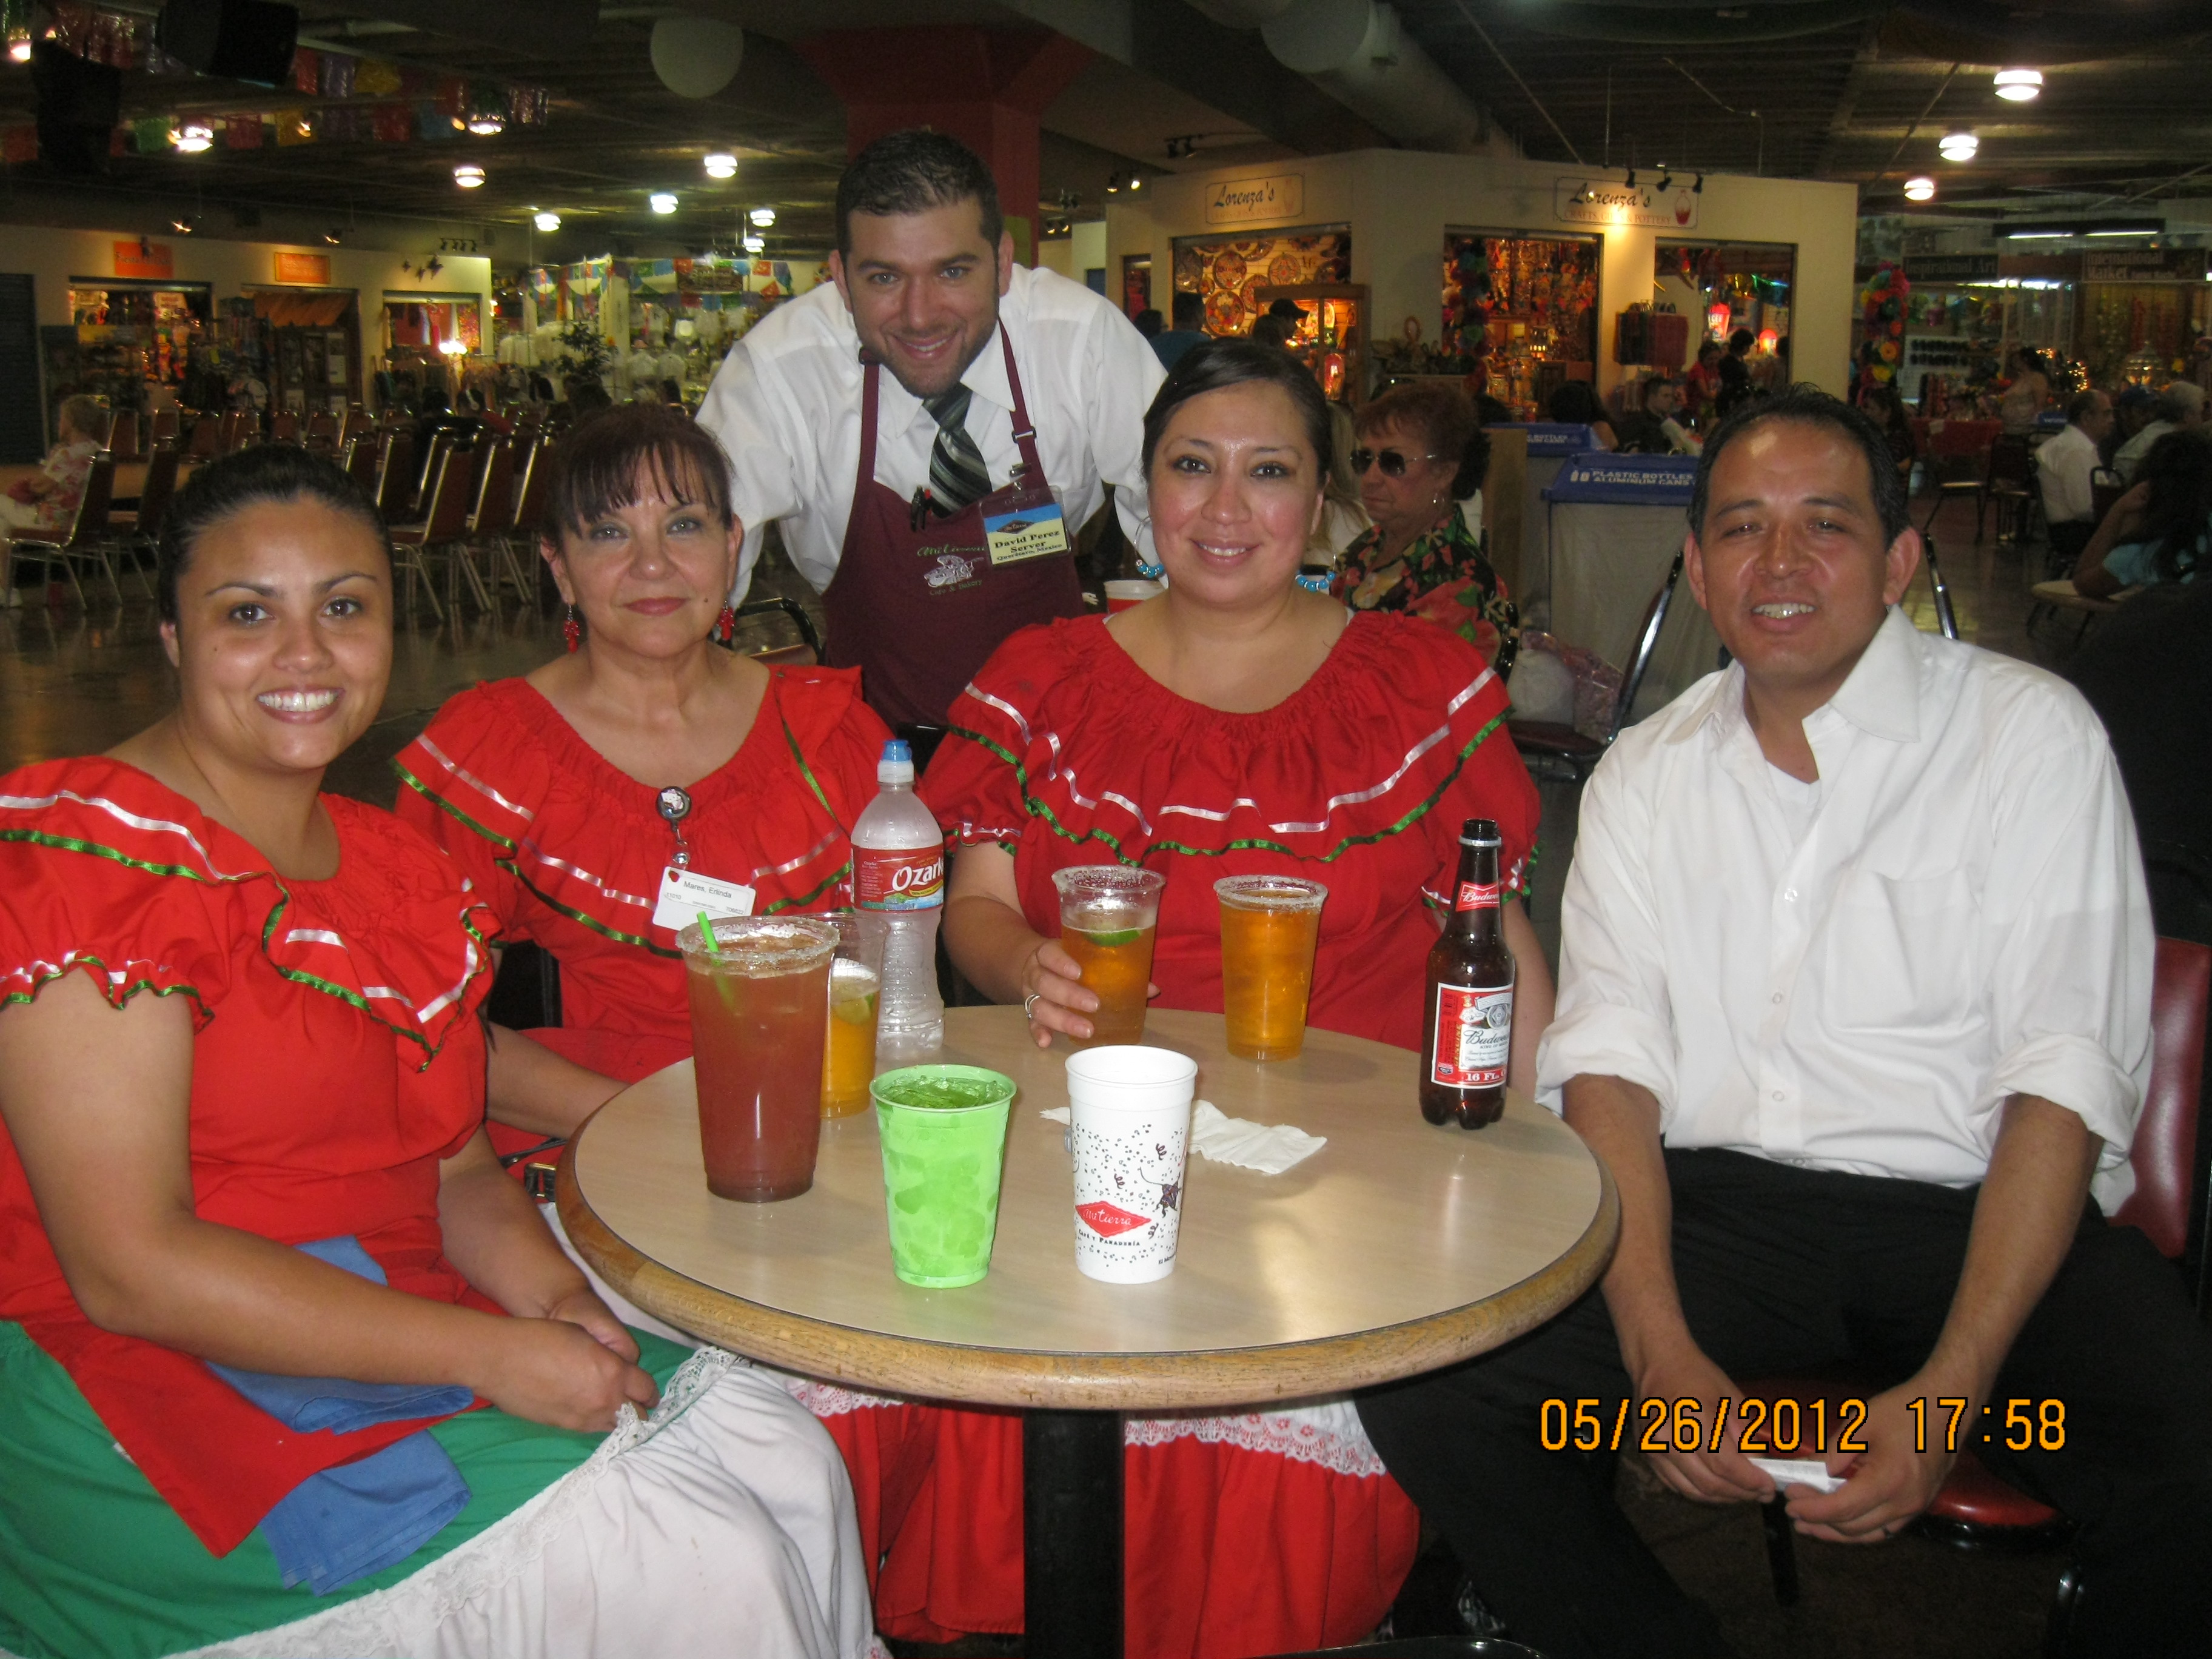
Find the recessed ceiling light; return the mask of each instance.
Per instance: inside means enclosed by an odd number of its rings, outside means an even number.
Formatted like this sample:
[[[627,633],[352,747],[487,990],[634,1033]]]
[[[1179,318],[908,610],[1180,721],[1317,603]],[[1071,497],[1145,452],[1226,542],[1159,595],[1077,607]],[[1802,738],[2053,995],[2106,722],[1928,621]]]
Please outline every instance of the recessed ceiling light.
[[[533,222],[538,231],[552,232],[560,228],[562,220],[558,213],[550,210],[540,210],[534,215]]]
[[[1907,199],[1918,202],[1932,199],[1936,193],[1936,182],[1931,177],[1917,176],[1906,179],[1902,191]]]
[[[453,169],[454,182],[461,188],[471,189],[480,187],[484,184],[486,176],[483,167],[472,164],[461,164]]]
[[[213,135],[210,126],[203,122],[187,122],[178,128],[173,137],[173,143],[178,150],[190,154],[202,153],[212,147]]]
[[[2031,100],[2039,96],[2043,86],[2043,76],[2039,71],[2030,69],[2010,68],[1998,70],[1994,78],[1996,95],[2008,101],[2022,102]]]
[[[658,215],[672,215],[678,210],[678,198],[673,192],[654,192],[649,198],[649,204],[653,212]]]
[[[735,176],[738,170],[738,158],[733,155],[726,153],[713,153],[704,156],[704,167],[708,176],[719,179],[727,179]]]
[[[751,210],[749,215],[750,221],[754,226],[764,228],[773,226],[776,221],[776,216],[773,208],[759,207]]]
[[[1946,133],[1939,142],[1939,152],[1945,160],[1958,162],[1970,161],[1977,155],[1979,140],[1972,132],[1961,130]]]

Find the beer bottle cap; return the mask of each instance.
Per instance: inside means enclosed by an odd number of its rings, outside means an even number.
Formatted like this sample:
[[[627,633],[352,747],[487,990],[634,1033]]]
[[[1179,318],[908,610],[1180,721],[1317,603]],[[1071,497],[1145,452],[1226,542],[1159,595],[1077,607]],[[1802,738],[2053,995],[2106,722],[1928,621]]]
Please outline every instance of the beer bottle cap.
[[[1461,844],[1470,846],[1498,846],[1502,844],[1502,838],[1496,821],[1486,818],[1470,818],[1464,822],[1460,838]]]

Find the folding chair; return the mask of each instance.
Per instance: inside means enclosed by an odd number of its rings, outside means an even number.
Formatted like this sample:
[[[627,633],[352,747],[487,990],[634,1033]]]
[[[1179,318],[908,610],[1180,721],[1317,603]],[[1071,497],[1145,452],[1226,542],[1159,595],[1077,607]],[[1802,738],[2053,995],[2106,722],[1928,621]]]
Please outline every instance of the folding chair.
[[[142,459],[139,446],[139,417],[135,409],[117,410],[112,416],[106,446],[109,453],[118,463],[134,462]]]
[[[173,442],[157,443],[149,458],[135,511],[110,514],[109,526],[115,548],[130,552],[131,566],[149,599],[155,595],[146,568],[155,551],[161,520],[175,491],[181,459]]]
[[[1646,609],[1628,673],[1624,677],[1602,738],[1588,737],[1571,726],[1508,719],[1507,732],[1525,761],[1548,760],[1565,764],[1576,783],[1582,783],[1626,725],[1654,657],[1684,567],[1684,555],[1677,550],[1666,575]]]
[[[114,462],[104,451],[92,461],[69,535],[58,540],[48,536],[15,536],[6,542],[5,569],[0,569],[0,595],[12,595],[15,564],[27,560],[40,563],[48,581],[56,565],[66,573],[81,604],[87,602],[79,572],[80,565],[92,565],[106,575],[119,605],[122,595],[107,547]]]
[[[431,486],[428,516],[420,523],[393,527],[390,532],[396,575],[404,577],[404,603],[410,611],[418,578],[441,623],[447,618],[426,562],[428,549],[453,544],[465,534],[468,507],[466,459],[448,450],[439,458],[437,472]]]
[[[411,429],[397,427],[385,434],[379,459],[375,497],[379,514],[388,526],[406,520],[411,509],[416,480],[416,450]]]

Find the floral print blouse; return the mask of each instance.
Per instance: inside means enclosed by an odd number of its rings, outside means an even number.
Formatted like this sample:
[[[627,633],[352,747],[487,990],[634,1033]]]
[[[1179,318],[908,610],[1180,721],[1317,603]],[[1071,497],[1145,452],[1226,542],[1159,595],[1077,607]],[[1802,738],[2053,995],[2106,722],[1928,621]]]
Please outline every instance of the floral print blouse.
[[[1399,611],[1437,623],[1471,642],[1502,679],[1510,675],[1519,643],[1520,624],[1516,608],[1486,557],[1483,542],[1469,531],[1456,501],[1445,516],[1407,546],[1400,571],[1385,576],[1391,564],[1381,556],[1382,529],[1370,528],[1348,545],[1331,592],[1355,611]]]

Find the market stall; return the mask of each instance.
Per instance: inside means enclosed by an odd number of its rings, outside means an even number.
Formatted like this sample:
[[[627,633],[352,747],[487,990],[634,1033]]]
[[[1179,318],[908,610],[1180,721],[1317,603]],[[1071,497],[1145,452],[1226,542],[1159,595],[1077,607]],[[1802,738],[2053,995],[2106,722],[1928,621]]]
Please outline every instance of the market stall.
[[[1522,422],[1540,420],[1551,393],[1567,380],[1595,379],[1600,241],[1595,236],[1533,236],[1447,228],[1443,243],[1440,354],[1470,376],[1469,385],[1504,404]]]
[[[1206,331],[1218,337],[1248,335],[1268,302],[1261,298],[1262,289],[1316,284],[1340,284],[1350,282],[1352,241],[1348,225],[1306,226],[1272,234],[1181,237],[1172,242],[1175,290],[1200,294],[1206,303]]]

